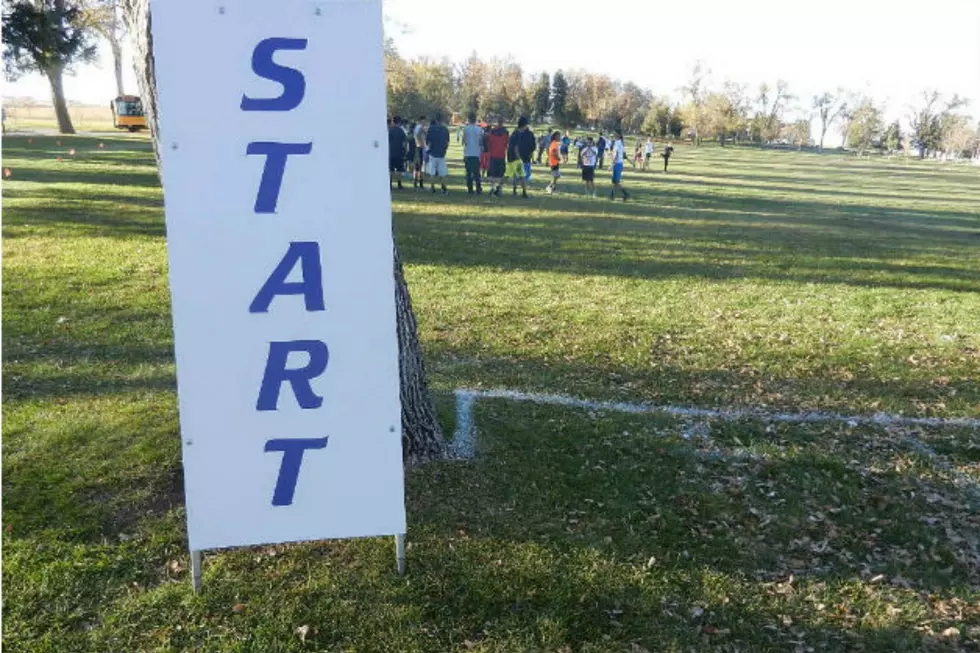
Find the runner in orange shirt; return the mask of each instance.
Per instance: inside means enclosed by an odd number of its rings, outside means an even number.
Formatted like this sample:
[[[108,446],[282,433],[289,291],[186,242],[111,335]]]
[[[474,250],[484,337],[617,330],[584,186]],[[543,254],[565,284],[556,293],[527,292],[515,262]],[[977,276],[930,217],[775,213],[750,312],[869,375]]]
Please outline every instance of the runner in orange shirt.
[[[550,194],[554,192],[557,188],[557,182],[561,175],[560,166],[562,160],[560,151],[561,145],[560,141],[561,137],[560,132],[554,131],[551,136],[551,140],[548,147],[548,164],[551,168],[553,180],[546,188],[546,192]]]

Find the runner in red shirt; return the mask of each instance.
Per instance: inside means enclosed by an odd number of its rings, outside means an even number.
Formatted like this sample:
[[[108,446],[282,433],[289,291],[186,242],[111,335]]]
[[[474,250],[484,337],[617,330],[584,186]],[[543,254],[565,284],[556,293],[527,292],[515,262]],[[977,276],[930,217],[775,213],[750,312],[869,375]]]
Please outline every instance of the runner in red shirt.
[[[487,151],[489,158],[487,175],[491,181],[492,187],[490,194],[499,196],[506,167],[505,159],[509,136],[508,131],[504,128],[502,120],[498,120],[496,127],[489,132],[487,139]]]

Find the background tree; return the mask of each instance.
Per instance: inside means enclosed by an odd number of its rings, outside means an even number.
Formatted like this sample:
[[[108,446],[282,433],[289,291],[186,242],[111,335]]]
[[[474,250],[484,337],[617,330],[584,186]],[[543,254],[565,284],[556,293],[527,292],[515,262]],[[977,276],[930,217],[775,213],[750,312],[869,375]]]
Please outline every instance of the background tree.
[[[541,72],[532,86],[532,117],[539,122],[543,122],[551,112],[551,88],[549,76],[547,72]]]
[[[883,114],[882,110],[874,105],[870,100],[866,99],[854,109],[849,128],[847,139],[849,146],[860,153],[881,147],[884,130]]]
[[[782,132],[782,136],[786,141],[800,149],[811,144],[811,136],[810,138],[812,116],[808,114],[784,126]]]
[[[937,151],[942,148],[944,135],[944,126],[948,127],[953,112],[967,104],[966,99],[954,94],[952,98],[947,100],[936,90],[924,91],[919,106],[913,108],[909,116],[910,136],[912,143],[918,150],[919,158],[923,158],[927,150]]]
[[[787,82],[778,79],[775,89],[764,83],[760,85],[756,99],[757,107],[756,115],[753,122],[753,131],[756,138],[761,142],[768,142],[776,140],[780,137],[782,129],[782,117],[789,103],[794,97],[789,91]]]
[[[552,84],[552,114],[554,122],[560,125],[567,125],[568,85],[563,71],[559,70],[554,73]]]
[[[74,132],[63,89],[63,74],[73,72],[75,64],[91,62],[96,56],[96,48],[90,39],[90,34],[82,25],[80,8],[67,0],[36,0],[32,2],[24,0],[9,5],[3,16],[2,34],[4,43],[4,65],[7,78],[15,81],[22,73],[37,72],[45,76],[48,80],[60,133],[69,134]]]
[[[813,97],[812,103],[812,107],[820,121],[821,125],[818,146],[821,151],[824,146],[825,136],[829,128],[840,118],[841,114],[846,108],[846,102],[843,93],[838,90],[836,94],[828,92]]]
[[[688,83],[681,88],[682,95],[689,98],[684,111],[685,122],[694,132],[694,144],[699,146],[707,125],[707,118],[704,111],[707,93],[707,82],[710,72],[700,60],[693,65]]]
[[[125,36],[124,22],[118,7],[118,0],[81,0],[81,21],[83,25],[104,38],[109,45],[112,57],[117,97],[125,94],[123,78],[122,43]]]
[[[488,73],[487,88],[480,106],[480,115],[490,119],[501,118],[507,121],[514,121],[526,112],[523,72],[520,65],[510,60],[499,60],[495,59],[487,65]]]
[[[581,103],[582,114],[585,121],[592,126],[608,129],[609,125],[605,123],[615,99],[615,92],[612,80],[607,75],[585,74],[583,82],[583,91]]]
[[[457,97],[456,105],[463,116],[473,113],[479,113],[487,101],[486,95],[490,85],[490,71],[488,66],[473,52],[470,56],[458,69],[455,76],[456,93]]]
[[[904,141],[900,123],[896,120],[887,127],[883,136],[882,141],[886,149],[891,152],[895,152],[903,149],[903,145]]]
[[[672,112],[672,108],[668,99],[664,97],[657,97],[651,99],[650,103],[641,128],[644,133],[654,136],[665,137],[669,134],[669,125]]]
[[[397,323],[397,335],[399,346],[400,389],[402,409],[402,424],[403,452],[406,464],[413,465],[445,457],[448,452],[428,389],[415,318],[399,255],[396,247],[393,253]],[[156,91],[149,0],[122,0],[122,8],[134,49],[135,69],[158,159],[159,155]]]
[[[615,123],[612,128],[620,128],[629,133],[634,133],[640,131],[646,114],[650,106],[651,94],[632,82],[626,82],[619,91],[614,98],[611,114]]]
[[[941,148],[945,155],[952,158],[971,157],[976,133],[967,116],[948,114],[942,122],[942,135]]]
[[[727,81],[722,92],[714,92],[707,95],[704,108],[706,133],[712,135],[717,138],[722,147],[729,137],[738,138],[744,133],[747,125],[744,87]]]

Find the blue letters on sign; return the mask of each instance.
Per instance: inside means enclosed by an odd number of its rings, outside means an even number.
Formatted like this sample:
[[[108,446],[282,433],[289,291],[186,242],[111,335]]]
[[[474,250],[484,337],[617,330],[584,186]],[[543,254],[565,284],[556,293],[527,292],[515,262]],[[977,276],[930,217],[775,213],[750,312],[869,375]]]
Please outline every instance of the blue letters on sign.
[[[324,437],[317,439],[281,439],[269,440],[265,446],[265,452],[279,451],[283,452],[278,479],[274,490],[272,502],[272,506],[284,506],[292,504],[296,485],[304,453],[307,449],[323,449],[327,446],[328,438]]]
[[[261,179],[254,208],[255,213],[274,213],[276,208],[288,155],[308,155],[312,149],[312,142],[304,143],[252,142],[247,145],[246,155],[266,155],[266,160]]]
[[[276,64],[272,59],[277,50],[306,50],[307,39],[277,38],[267,38],[259,43],[253,50],[252,69],[258,76],[280,83],[283,87],[282,93],[277,98],[251,98],[243,94],[240,107],[244,111],[289,111],[299,106],[305,94],[305,79],[303,74],[298,70]]]
[[[301,408],[316,409],[322,405],[324,399],[313,392],[311,381],[326,371],[329,358],[328,346],[320,340],[297,340],[281,342],[270,342],[268,356],[256,406],[257,411],[276,411],[282,384],[288,381]],[[303,295],[306,311],[325,311],[319,247],[318,242],[291,242],[288,250],[257,294],[249,307],[249,313],[267,313],[276,295]],[[305,77],[301,71],[276,64],[273,57],[279,50],[306,50],[308,39],[268,38],[257,43],[252,55],[252,69],[258,76],[282,84],[282,93],[276,98],[252,98],[243,93],[240,108],[244,111],[291,111],[302,103],[305,93]],[[265,155],[266,159],[254,207],[255,213],[275,213],[287,161],[289,155],[308,155],[312,150],[312,143],[249,142],[246,155]],[[298,477],[304,454],[309,449],[325,449],[328,437],[314,439],[274,439],[266,442],[265,452],[283,452],[282,460],[272,500],[272,506],[287,506],[292,504]],[[306,352],[309,358],[305,365],[287,370],[289,354]],[[301,266],[302,282],[286,281],[298,262]]]
[[[298,340],[283,342],[271,342],[265,370],[256,407],[257,411],[268,411],[277,410],[280,390],[283,383],[289,381],[301,409],[316,409],[322,405],[323,398],[314,393],[311,386],[311,381],[322,374],[326,369],[329,357],[327,345],[319,340]],[[290,352],[306,352],[309,356],[309,361],[304,367],[293,369],[286,369],[287,360]]]
[[[325,311],[322,283],[322,277],[318,242],[291,242],[285,255],[262,287],[249,307],[250,313],[266,313],[275,295],[289,295],[300,294],[304,296],[306,311]],[[303,281],[299,282],[287,282],[286,280],[297,263],[301,261]]]

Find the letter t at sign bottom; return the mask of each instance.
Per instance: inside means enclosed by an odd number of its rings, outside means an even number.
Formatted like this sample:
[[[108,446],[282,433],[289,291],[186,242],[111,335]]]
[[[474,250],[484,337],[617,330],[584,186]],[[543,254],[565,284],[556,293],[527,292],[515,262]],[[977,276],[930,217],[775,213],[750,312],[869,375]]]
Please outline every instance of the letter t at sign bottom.
[[[305,451],[312,449],[323,449],[327,447],[328,437],[316,439],[277,439],[266,441],[265,452],[281,451],[283,454],[277,481],[274,491],[272,501],[272,506],[287,506],[292,504],[299,473]]]

